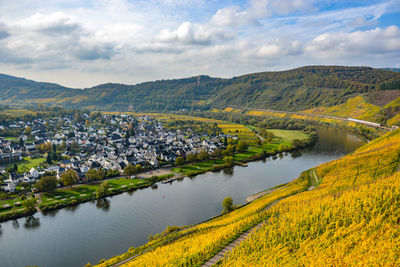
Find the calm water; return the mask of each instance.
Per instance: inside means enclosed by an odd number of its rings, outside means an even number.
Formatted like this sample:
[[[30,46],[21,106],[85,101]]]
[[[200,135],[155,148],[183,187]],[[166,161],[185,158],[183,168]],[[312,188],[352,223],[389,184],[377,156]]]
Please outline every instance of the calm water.
[[[270,187],[293,180],[304,170],[347,154],[363,144],[357,137],[336,130],[321,128],[319,132],[319,140],[314,147],[302,151],[301,155],[295,155],[289,154],[275,160],[271,158],[264,161],[253,162],[247,167],[237,167],[217,173],[209,173],[192,178],[188,178],[168,184],[158,184],[158,189],[154,190],[150,188],[122,194],[102,201],[85,203],[72,208],[63,209],[49,215],[35,214],[34,218],[22,218],[16,221],[1,223],[0,234],[0,266],[24,266],[28,265],[49,266],[81,266],[89,262],[93,264],[104,258],[125,252],[131,246],[138,246],[146,242],[148,235],[163,231],[167,225],[183,225],[197,223],[216,215],[220,213],[222,200],[227,196],[231,196],[237,204],[245,203],[246,197]]]

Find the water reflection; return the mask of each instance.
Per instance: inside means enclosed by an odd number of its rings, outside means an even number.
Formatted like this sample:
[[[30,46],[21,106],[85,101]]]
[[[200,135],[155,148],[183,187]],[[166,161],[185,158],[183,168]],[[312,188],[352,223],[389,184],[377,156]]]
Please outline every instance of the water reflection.
[[[55,215],[61,210],[57,209],[52,210],[43,212],[44,215],[51,217],[55,217]]]
[[[234,168],[232,167],[230,168],[223,169],[223,173],[228,176],[233,176],[234,174]]]
[[[110,200],[106,199],[98,199],[96,202],[96,207],[104,211],[108,211],[110,208]]]
[[[74,212],[75,211],[79,208],[79,205],[75,205],[71,206],[67,206],[65,209],[68,211]]]
[[[19,229],[19,224],[18,220],[13,220],[12,224],[14,229]]]
[[[290,154],[293,159],[297,158],[302,156],[302,154],[301,150],[295,150],[290,153],[292,154]]]
[[[29,229],[34,229],[40,227],[40,219],[35,217],[32,215],[27,217],[26,217],[24,225],[24,228]]]
[[[154,190],[156,190],[158,188],[158,184],[153,184],[152,186],[151,184],[151,189]]]

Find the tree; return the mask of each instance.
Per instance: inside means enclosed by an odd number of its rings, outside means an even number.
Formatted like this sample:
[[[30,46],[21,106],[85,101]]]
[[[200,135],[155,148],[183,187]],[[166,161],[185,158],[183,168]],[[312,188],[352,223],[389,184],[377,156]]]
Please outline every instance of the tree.
[[[46,163],[51,164],[52,162],[51,156],[49,152],[48,151],[46,159]]]
[[[248,145],[246,141],[241,140],[238,144],[236,148],[237,151],[239,152],[243,152],[247,150],[248,149]]]
[[[136,167],[131,164],[129,164],[125,166],[124,171],[125,174],[130,175],[136,174],[138,171]]]
[[[266,130],[263,128],[262,128],[260,132],[260,135],[265,138],[267,138],[267,134],[268,134]]]
[[[74,184],[77,183],[78,179],[78,175],[77,172],[72,169],[69,169],[61,175],[61,180],[64,185],[65,186],[69,186]]]
[[[306,146],[305,142],[301,140],[297,139],[293,139],[295,140],[292,140],[291,144],[293,148],[301,148]]]
[[[267,133],[267,141],[270,142],[272,141],[275,136],[273,132],[269,131]]]
[[[233,157],[231,156],[225,156],[223,159],[226,164],[231,165],[233,162]]]
[[[176,158],[175,163],[176,166],[180,166],[184,164],[185,162],[184,158],[179,156],[179,157]]]
[[[216,148],[218,149],[216,149],[211,153],[211,157],[216,158],[220,158],[222,154],[220,149]]]
[[[201,150],[197,156],[198,160],[201,161],[208,159],[209,155],[208,154],[205,150]]]
[[[20,146],[24,146],[24,142],[22,138],[19,138],[19,144]]]
[[[236,149],[237,148],[233,145],[231,144],[229,145],[228,145],[225,151],[225,154],[228,155],[233,155]]]
[[[56,187],[58,182],[56,177],[54,176],[45,176],[40,179],[40,180],[36,182],[35,187],[38,191],[43,192],[47,192],[55,190]]]
[[[58,157],[57,158],[57,154],[55,150],[52,150],[50,153],[50,157],[52,161],[56,161]]]
[[[91,169],[86,173],[86,177],[88,181],[92,182],[98,180],[102,180],[104,178],[104,174],[101,170]]]
[[[226,135],[224,138],[224,146],[227,146],[228,144],[228,140]]]
[[[32,212],[36,209],[37,199],[35,198],[28,198],[30,199],[26,199],[22,201],[22,205],[30,212]]]
[[[15,172],[18,171],[18,166],[19,165],[15,164],[13,165],[13,169]]]
[[[196,162],[197,160],[197,154],[195,153],[190,153],[192,154],[188,154],[186,157],[186,161],[189,162]]]
[[[27,126],[25,129],[25,134],[29,136],[31,135],[32,130],[30,126]]]
[[[139,164],[137,165],[136,166],[136,167],[138,171],[139,172],[143,170],[142,166]]]
[[[99,198],[106,196],[109,190],[110,186],[108,182],[107,181],[103,181],[100,185],[96,190],[96,197]]]
[[[63,140],[60,145],[59,148],[59,150],[64,151],[67,147],[66,142]]]
[[[222,202],[222,204],[223,208],[224,208],[222,212],[225,213],[233,210],[235,207],[233,203],[233,199],[230,197],[226,197]]]

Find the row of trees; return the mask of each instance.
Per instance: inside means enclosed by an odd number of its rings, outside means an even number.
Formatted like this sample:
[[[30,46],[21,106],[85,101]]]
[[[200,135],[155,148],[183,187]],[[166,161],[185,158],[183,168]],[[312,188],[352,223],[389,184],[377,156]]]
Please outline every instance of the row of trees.
[[[237,143],[239,144],[234,144],[232,143],[227,146],[225,150],[217,149],[212,152],[213,153],[208,153],[207,151],[203,150],[197,153],[193,153],[186,155],[186,158],[180,156],[176,158],[175,163],[176,166],[180,166],[186,163],[191,163],[195,162],[202,161],[212,158],[213,159],[218,159],[222,157],[232,156],[237,152],[244,152],[247,150],[249,146],[248,142],[242,140]]]
[[[89,182],[99,181],[109,177],[113,177],[119,175],[119,172],[116,170],[111,170],[105,171],[101,169],[89,169],[86,174],[86,180]],[[47,192],[52,191],[58,186],[59,182],[55,176],[50,175],[46,175],[36,182],[35,187],[38,191],[43,192]],[[78,173],[74,169],[70,169],[61,174],[60,179],[61,184],[65,186],[71,186],[78,183],[79,179]]]

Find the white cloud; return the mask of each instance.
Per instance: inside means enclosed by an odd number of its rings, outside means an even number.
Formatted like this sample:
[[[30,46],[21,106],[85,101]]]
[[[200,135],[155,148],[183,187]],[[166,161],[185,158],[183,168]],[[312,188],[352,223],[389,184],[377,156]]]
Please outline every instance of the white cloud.
[[[164,29],[156,36],[156,40],[162,42],[178,42],[184,44],[203,45],[207,45],[216,40],[222,40],[232,38],[233,34],[228,30],[219,29],[215,27],[208,25],[193,24],[189,22],[184,22],[175,30],[168,29]]]
[[[149,80],[204,74],[224,77],[257,71],[288,68],[312,64],[338,64],[384,66],[400,62],[400,43],[398,26],[383,27],[379,25],[379,19],[396,5],[395,1],[386,0],[382,3],[318,12],[317,8],[326,2],[298,0],[251,0],[247,2],[235,1],[236,5],[215,0],[136,0],[94,0],[82,2],[77,0],[43,0],[40,5],[28,0],[1,2],[0,27],[0,72],[24,74],[23,72],[42,78],[47,72],[55,79],[44,79],[74,86],[86,86],[108,81],[132,83]]]
[[[306,47],[306,51],[311,52],[324,53],[328,56],[334,57],[340,55],[337,53],[344,54],[350,54],[354,55],[363,54],[367,55],[371,53],[377,54],[393,52],[400,52],[400,29],[396,26],[393,25],[385,29],[377,28],[371,30],[361,31],[357,31],[349,33],[327,33],[319,35],[312,40]]]
[[[34,31],[41,31],[46,32],[52,34],[69,34],[79,28],[78,24],[73,16],[69,16],[61,12],[56,12],[48,15],[40,14],[42,13],[37,13],[27,18],[18,21],[13,25],[23,30]]]

